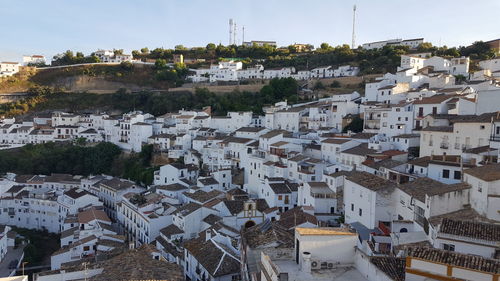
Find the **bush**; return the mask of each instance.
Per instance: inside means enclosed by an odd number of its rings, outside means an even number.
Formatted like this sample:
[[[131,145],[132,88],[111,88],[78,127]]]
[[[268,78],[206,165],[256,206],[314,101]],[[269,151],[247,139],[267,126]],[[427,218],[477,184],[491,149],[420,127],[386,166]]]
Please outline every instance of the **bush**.
[[[341,83],[338,81],[333,81],[330,86],[333,88],[339,88],[341,87]]]

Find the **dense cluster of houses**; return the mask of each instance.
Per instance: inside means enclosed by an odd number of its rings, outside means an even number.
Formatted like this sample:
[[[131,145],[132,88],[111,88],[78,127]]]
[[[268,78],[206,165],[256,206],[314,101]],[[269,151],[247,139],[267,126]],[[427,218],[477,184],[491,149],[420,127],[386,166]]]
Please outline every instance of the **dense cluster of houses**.
[[[293,105],[282,102],[263,108],[264,115],[258,116],[248,112],[230,112],[225,116],[213,116],[209,107],[202,110],[182,110],[156,117],[146,113],[134,112],[115,117],[103,114],[72,114],[58,112],[28,120],[3,119],[0,128],[0,142],[6,147],[51,141],[67,141],[85,137],[90,142],[110,141],[129,151],[140,151],[143,144],[152,144],[156,151],[170,159],[154,173],[154,182],[150,187],[106,175],[5,175],[0,184],[0,224],[40,229],[61,234],[61,249],[52,255],[51,271],[40,273],[37,280],[70,280],[112,272],[118,263],[126,269],[131,256],[142,256],[141,267],[192,280],[497,280],[500,273],[500,89],[500,59],[480,62],[482,70],[469,74],[469,58],[445,59],[421,54],[402,57],[400,70],[367,84],[365,97],[355,92]],[[343,129],[357,116],[365,121],[361,132],[355,133]],[[455,74],[468,78],[464,84],[455,84]]]
[[[339,77],[356,76],[359,72],[359,68],[354,66],[346,65],[335,68],[332,66],[326,66],[315,68],[311,70],[302,70],[296,71],[295,67],[287,67],[268,69],[264,69],[264,66],[259,64],[251,67],[243,68],[243,63],[240,61],[222,61],[217,64],[213,64],[208,68],[189,69],[193,73],[186,78],[195,83],[202,82],[233,81],[259,79],[288,78],[290,77],[299,80],[317,79]]]

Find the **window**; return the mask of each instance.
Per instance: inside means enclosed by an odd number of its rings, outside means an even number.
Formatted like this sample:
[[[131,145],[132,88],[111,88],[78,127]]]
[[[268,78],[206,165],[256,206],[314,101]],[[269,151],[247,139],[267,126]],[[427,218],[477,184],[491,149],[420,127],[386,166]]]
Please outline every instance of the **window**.
[[[450,174],[450,170],[446,169],[443,169],[443,172],[442,177],[445,178],[449,178]]]
[[[363,209],[359,208],[359,216],[362,216],[362,210]]]
[[[480,129],[482,130],[485,129],[485,125],[480,125]]]
[[[85,251],[89,251],[90,249],[90,247],[88,246],[84,246],[83,249]]]
[[[354,211],[354,204],[351,204],[351,211]]]
[[[449,244],[443,243],[443,249],[449,251],[455,251],[455,246],[453,244]]]
[[[454,171],[454,179],[460,180],[461,178],[461,172],[459,171]]]
[[[482,192],[482,184],[480,181],[478,184],[478,192]]]

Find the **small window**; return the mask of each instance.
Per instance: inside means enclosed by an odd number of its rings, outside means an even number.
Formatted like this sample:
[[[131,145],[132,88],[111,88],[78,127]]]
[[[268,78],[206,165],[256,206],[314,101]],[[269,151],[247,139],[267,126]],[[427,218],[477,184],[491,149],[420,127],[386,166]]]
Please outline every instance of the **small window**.
[[[445,178],[449,178],[450,174],[450,170],[446,169],[443,169],[443,172],[442,177]]]
[[[485,125],[480,125],[480,129],[482,130],[485,129]]]
[[[90,247],[88,246],[84,246],[83,249],[85,251],[89,251],[90,249]]]
[[[359,216],[362,216],[362,210],[363,209],[359,208]]]
[[[351,204],[351,211],[354,211],[354,204]]]
[[[449,244],[443,243],[443,249],[449,251],[455,251],[455,246],[453,244]]]
[[[460,180],[461,178],[461,172],[459,171],[454,171],[454,179]]]

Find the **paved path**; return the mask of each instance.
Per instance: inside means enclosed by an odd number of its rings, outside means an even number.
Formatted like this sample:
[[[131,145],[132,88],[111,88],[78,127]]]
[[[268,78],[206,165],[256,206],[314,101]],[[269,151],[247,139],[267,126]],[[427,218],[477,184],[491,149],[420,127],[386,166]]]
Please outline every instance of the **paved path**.
[[[16,259],[19,260],[22,255],[25,244],[21,245],[16,249],[13,248],[15,247],[8,247],[8,251],[5,257],[0,264],[0,277],[8,277],[13,270],[14,269],[8,269],[9,264],[11,261]]]

